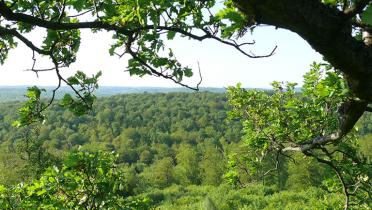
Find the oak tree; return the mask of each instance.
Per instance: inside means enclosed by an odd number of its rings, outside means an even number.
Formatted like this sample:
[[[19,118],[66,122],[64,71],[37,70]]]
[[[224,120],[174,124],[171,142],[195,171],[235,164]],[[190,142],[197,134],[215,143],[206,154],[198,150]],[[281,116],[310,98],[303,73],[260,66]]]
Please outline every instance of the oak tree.
[[[307,161],[316,161],[325,165],[328,171],[333,172],[333,176],[322,174],[321,185],[330,191],[342,192],[346,198],[344,208],[347,209],[351,206],[357,208],[365,208],[371,205],[372,199],[371,194],[372,188],[371,177],[372,165],[366,156],[359,152],[359,141],[356,129],[351,130],[348,134],[337,140],[329,141],[325,143],[313,143],[324,140],[326,135],[334,136],[343,122],[339,117],[338,110],[346,98],[350,97],[350,93],[345,82],[340,73],[328,65],[314,63],[311,70],[304,77],[304,84],[299,92],[295,91],[295,83],[287,83],[273,82],[273,92],[267,92],[256,90],[245,90],[239,86],[228,88],[229,103],[233,108],[229,116],[241,119],[243,125],[245,148],[238,157],[232,157],[229,162],[229,170],[226,176],[230,182],[242,185],[242,176],[238,171],[244,167],[249,179],[256,180],[279,171],[284,159],[297,162],[298,152],[302,152]],[[264,167],[270,161],[274,163]],[[321,174],[321,170],[316,172]]]
[[[327,145],[347,142],[349,134],[360,117],[367,111],[372,110],[368,105],[372,100],[372,39],[371,35],[372,19],[372,0],[225,0],[222,9],[215,0],[175,0],[171,1],[159,0],[155,1],[145,0],[130,1],[126,0],[64,0],[60,1],[50,0],[31,1],[27,0],[0,0],[0,63],[5,61],[9,50],[16,47],[16,41],[21,42],[33,51],[32,57],[36,64],[38,55],[50,58],[52,68],[38,69],[34,65],[29,69],[37,74],[47,71],[54,71],[59,81],[50,102],[41,101],[42,89],[34,87],[29,89],[27,95],[29,99],[19,112],[20,118],[14,125],[25,125],[44,119],[43,111],[52,103],[56,92],[64,82],[71,87],[75,95],[66,94],[60,104],[81,115],[91,108],[94,98],[93,91],[98,87],[97,81],[101,73],[89,78],[84,72],[79,72],[74,76],[65,79],[60,72],[75,62],[80,43],[80,31],[84,29],[113,32],[113,43],[108,53],[121,57],[125,54],[132,56],[128,63],[128,70],[131,75],[152,75],[165,78],[186,87],[198,90],[200,83],[193,87],[183,83],[183,78],[192,76],[193,72],[188,66],[182,66],[171,49],[166,48],[164,41],[174,39],[176,35],[187,38],[201,41],[207,39],[211,39],[234,48],[248,57],[257,58],[272,56],[275,50],[265,55],[259,56],[246,52],[245,48],[253,43],[238,43],[238,39],[256,27],[265,24],[287,29],[299,35],[324,57],[340,74],[332,79],[342,78],[346,83],[348,92],[335,99],[332,103],[331,115],[322,120],[333,123],[331,129],[314,130],[307,140],[293,141],[291,145],[283,144],[277,148],[279,152],[292,151],[300,151],[305,154],[314,156],[321,161],[314,151],[321,150],[327,155]],[[32,33],[38,28],[45,29],[45,39],[40,47],[26,38],[28,33]],[[288,85],[283,97],[292,97],[293,85]],[[350,192],[345,184],[344,189],[347,199]],[[273,86],[280,92],[282,87],[277,85]],[[344,208],[349,208],[347,200]],[[317,104],[318,108],[326,104]],[[332,84],[327,90],[332,89]]]

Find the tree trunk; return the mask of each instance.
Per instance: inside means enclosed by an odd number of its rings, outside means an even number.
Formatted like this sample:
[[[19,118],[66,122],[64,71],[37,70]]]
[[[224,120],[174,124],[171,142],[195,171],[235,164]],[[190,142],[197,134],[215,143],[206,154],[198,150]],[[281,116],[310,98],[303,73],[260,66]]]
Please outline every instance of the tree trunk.
[[[371,38],[370,34],[365,33],[364,41],[355,39],[352,35],[352,23],[350,18],[343,12],[333,7],[325,5],[318,0],[233,0],[240,10],[258,24],[267,24],[282,28],[287,29],[296,33],[309,43],[314,49],[324,56],[327,61],[336,68],[343,72],[353,95],[366,102],[372,102],[372,55]]]

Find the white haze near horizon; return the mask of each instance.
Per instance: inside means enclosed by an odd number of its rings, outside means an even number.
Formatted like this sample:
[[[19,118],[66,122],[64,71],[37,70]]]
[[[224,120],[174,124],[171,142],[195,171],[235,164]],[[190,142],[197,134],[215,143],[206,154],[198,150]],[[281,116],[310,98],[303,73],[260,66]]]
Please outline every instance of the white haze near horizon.
[[[180,38],[167,42],[167,46],[173,49],[177,58],[185,65],[192,67],[195,73],[194,77],[183,82],[193,87],[200,81],[197,71],[199,62],[203,79],[201,87],[224,87],[235,85],[240,82],[244,87],[261,88],[269,88],[272,81],[285,81],[301,83],[303,74],[309,70],[310,64],[314,61],[321,61],[321,55],[317,53],[299,36],[289,31],[266,26],[257,28],[253,34],[248,36],[244,41],[255,40],[256,44],[244,48],[258,55],[268,54],[277,44],[278,47],[274,55],[268,58],[252,59],[245,56],[233,48],[211,40],[201,42]],[[180,87],[171,81],[151,76],[138,77],[129,75],[126,71],[128,55],[121,58],[114,56],[109,56],[108,49],[113,42],[110,33],[100,32],[95,34],[83,29],[80,50],[77,57],[77,62],[66,69],[62,69],[62,74],[67,77],[80,70],[90,75],[102,70],[103,74],[98,83],[102,86],[152,87]],[[32,67],[32,52],[20,42],[18,47],[10,52],[9,56],[4,65],[0,67],[0,86],[34,85],[47,86],[57,86],[57,80],[54,72],[40,73],[38,79],[33,72],[23,71]],[[40,44],[44,35],[43,30],[27,36],[36,43]],[[43,68],[52,67],[48,60],[38,58],[38,67]]]

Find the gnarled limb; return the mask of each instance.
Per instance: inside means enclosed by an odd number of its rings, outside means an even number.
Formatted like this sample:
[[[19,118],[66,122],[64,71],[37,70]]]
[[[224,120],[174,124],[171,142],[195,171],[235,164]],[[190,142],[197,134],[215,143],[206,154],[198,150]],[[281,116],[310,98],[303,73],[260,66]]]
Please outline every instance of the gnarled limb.
[[[286,147],[281,150],[286,151],[299,151],[306,152],[317,147],[331,143],[336,143],[342,139],[346,135],[347,135],[354,126],[358,120],[364,113],[364,112],[368,110],[367,103],[363,101],[350,99],[350,100],[346,101],[340,106],[339,111],[340,119],[339,117],[340,122],[340,126],[339,131],[335,132],[331,134],[320,136],[314,138],[308,142],[305,142],[299,145],[295,146]]]
[[[234,0],[239,9],[248,17],[253,18],[257,24],[266,24],[290,30],[296,33],[306,40],[315,50],[322,54],[331,65],[343,72],[353,94],[357,97],[368,102],[372,102],[372,47],[366,45],[361,41],[354,38],[352,32],[353,24],[350,20],[350,15],[355,15],[371,1],[359,1],[346,12],[346,14],[335,7],[328,6],[317,0]]]

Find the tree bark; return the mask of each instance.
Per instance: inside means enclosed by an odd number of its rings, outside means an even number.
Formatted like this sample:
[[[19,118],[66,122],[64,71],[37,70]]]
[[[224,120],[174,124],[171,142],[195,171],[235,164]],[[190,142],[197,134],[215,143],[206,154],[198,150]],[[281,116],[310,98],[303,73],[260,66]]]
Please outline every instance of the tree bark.
[[[367,103],[372,102],[372,46],[364,44],[363,40],[358,40],[352,36],[352,23],[349,14],[341,11],[336,8],[326,5],[317,0],[233,0],[237,6],[247,17],[251,18],[258,24],[266,24],[289,30],[298,34],[312,46],[312,48],[322,54],[327,61],[336,68],[343,72],[351,90],[352,94]]]

